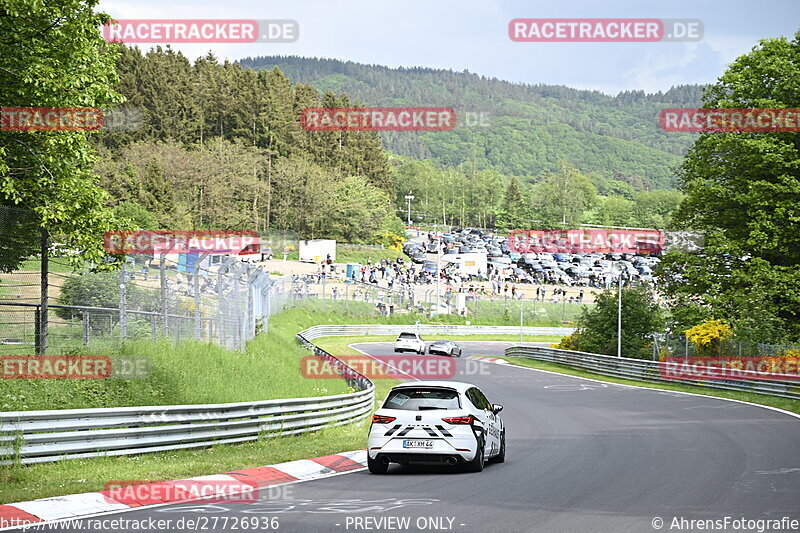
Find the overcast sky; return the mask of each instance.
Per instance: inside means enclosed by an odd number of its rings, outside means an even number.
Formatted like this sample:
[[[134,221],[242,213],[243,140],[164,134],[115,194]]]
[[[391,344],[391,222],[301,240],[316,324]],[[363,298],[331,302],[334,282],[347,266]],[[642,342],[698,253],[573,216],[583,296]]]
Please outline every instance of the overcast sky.
[[[101,0],[100,9],[119,19],[294,19],[299,23],[300,37],[295,43],[273,44],[186,44],[173,46],[193,59],[211,50],[221,59],[235,60],[243,57],[274,54],[332,58],[392,66],[420,66],[468,71],[515,82],[559,84],[614,94],[625,89],[641,89],[651,92],[686,83],[706,83],[714,81],[735,57],[750,50],[762,37],[791,36],[800,29],[800,0],[567,0],[280,0]],[[637,18],[695,18],[703,20],[705,31],[703,41],[687,43],[512,43],[507,34],[508,21],[514,18]]]

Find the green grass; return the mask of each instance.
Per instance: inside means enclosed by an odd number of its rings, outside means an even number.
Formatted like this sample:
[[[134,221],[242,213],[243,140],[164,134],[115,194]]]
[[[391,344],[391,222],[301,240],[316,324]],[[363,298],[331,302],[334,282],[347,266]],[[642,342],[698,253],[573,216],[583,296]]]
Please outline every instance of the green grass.
[[[398,257],[405,257],[402,252],[386,248],[382,249],[350,244],[338,244],[336,252],[336,263],[355,263],[366,264],[369,260],[373,263],[381,261],[383,259],[394,260]]]
[[[71,273],[73,270],[67,259],[63,258],[52,258],[48,263],[48,271],[54,273]],[[41,260],[38,258],[29,258],[24,260],[18,269],[18,271],[41,272]]]
[[[564,365],[524,358],[516,357],[512,358],[505,358],[508,362],[520,366],[580,377],[584,377],[607,382],[628,385],[633,385],[646,388],[667,390],[683,392],[742,401],[774,407],[797,413],[800,413],[800,400],[774,397],[760,394],[735,391],[718,390],[689,385],[666,383],[657,383],[607,376],[569,367]]]
[[[477,315],[473,313],[473,302],[468,303],[470,313],[466,316],[450,314],[431,317],[421,313],[396,313],[390,316],[383,316],[376,313],[374,304],[351,300],[345,305],[343,299],[335,300],[307,300],[302,307],[288,311],[313,313],[318,319],[315,324],[353,324],[360,323],[369,324],[373,323],[388,324],[413,324],[417,321],[424,324],[466,325],[469,321],[472,325],[519,326],[519,301],[509,302],[507,314],[502,301],[480,303]],[[561,322],[563,304],[536,303],[537,314],[533,314],[533,301],[525,301],[524,306],[524,325],[544,327],[572,327]],[[566,305],[568,318],[577,314],[581,305]],[[571,306],[573,315],[568,314]]]
[[[234,445],[220,445],[208,448],[128,456],[68,460],[28,466],[0,467],[0,504],[68,494],[98,491],[109,481],[137,480],[142,481],[176,480],[206,474],[214,474],[294,460],[322,456],[366,447],[368,423],[365,419],[359,423],[327,428],[311,434],[267,439]]]
[[[358,423],[329,428],[303,435],[260,440],[248,443],[141,455],[70,460],[35,465],[0,467],[0,504],[60,495],[101,490],[107,481],[132,480],[169,480],[223,472],[336,453],[366,447],[367,427],[366,420]],[[174,394],[205,403],[211,394],[220,394],[214,402],[245,401],[273,398],[324,394],[313,389],[328,388],[327,394],[346,392],[346,382],[338,380],[309,380],[300,378],[298,358],[309,354],[294,340],[295,333],[310,326],[333,321],[337,313],[319,314],[312,309],[295,308],[273,316],[269,325],[269,333],[250,343],[244,353],[230,352],[214,346],[189,342],[127,343],[120,352],[138,355],[149,354],[164,363],[182,364],[180,370],[170,369],[178,391],[164,391],[160,401],[139,403],[173,403]],[[49,400],[69,402],[58,406],[64,408],[76,405],[108,406],[137,403],[135,399],[151,398],[155,389],[145,387],[142,392],[128,391],[128,403],[109,396],[109,391],[92,389],[110,381],[67,385],[75,388],[60,389],[57,383],[51,382]],[[37,394],[26,389],[15,393],[26,397],[12,400],[35,410],[30,404],[48,404],[27,394]],[[376,397],[381,401],[396,382],[392,380],[376,380]],[[358,354],[355,350],[344,347],[341,353]],[[320,339],[319,344],[325,347],[327,339]],[[141,385],[150,380],[129,383]],[[3,380],[4,392],[9,380]],[[235,375],[236,387],[230,384]]]
[[[121,345],[110,342],[93,344],[79,352],[98,355],[144,356],[151,360],[152,373],[148,379],[122,380],[3,380],[0,392],[0,411],[24,410],[216,403],[223,403],[346,393],[347,387],[345,381],[324,379],[318,380],[305,379],[300,374],[299,359],[309,353],[295,341],[294,334],[302,328],[296,321],[275,315],[270,323],[269,334],[258,336],[242,352],[229,351],[214,344],[186,341],[174,344],[168,340],[127,342]]]

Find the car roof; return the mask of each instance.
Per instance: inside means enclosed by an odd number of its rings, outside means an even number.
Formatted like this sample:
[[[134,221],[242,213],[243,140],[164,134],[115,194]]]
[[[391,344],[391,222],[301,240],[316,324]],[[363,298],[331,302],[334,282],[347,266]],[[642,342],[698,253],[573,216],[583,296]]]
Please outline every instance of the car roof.
[[[418,381],[402,383],[396,386],[391,389],[426,387],[441,387],[453,389],[463,392],[471,388],[476,386],[472,384],[464,382],[440,380],[429,380],[425,381]]]

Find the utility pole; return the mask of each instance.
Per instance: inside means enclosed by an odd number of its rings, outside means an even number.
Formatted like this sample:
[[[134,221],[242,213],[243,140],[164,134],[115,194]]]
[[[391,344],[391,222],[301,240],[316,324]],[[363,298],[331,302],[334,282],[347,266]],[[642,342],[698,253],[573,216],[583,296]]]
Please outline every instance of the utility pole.
[[[620,269],[618,276],[618,322],[617,327],[617,357],[622,358],[621,347],[622,321],[622,269]]]
[[[437,246],[437,267],[436,278],[437,286],[436,284],[437,304],[437,315],[439,314],[441,305],[440,300],[440,282],[442,273],[441,270],[441,257],[442,253],[441,244],[440,242]]]
[[[404,197],[406,199],[407,203],[407,225],[411,226],[411,202],[415,197],[411,193],[409,190],[409,194]]]

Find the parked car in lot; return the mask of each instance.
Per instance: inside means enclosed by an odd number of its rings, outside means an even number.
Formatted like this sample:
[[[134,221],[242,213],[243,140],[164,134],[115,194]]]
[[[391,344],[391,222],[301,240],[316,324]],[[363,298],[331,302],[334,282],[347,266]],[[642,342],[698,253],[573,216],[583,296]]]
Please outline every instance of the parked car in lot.
[[[417,251],[410,255],[411,260],[415,263],[419,264],[424,263],[426,259],[426,255],[420,251]]]
[[[462,351],[460,347],[455,342],[448,340],[436,340],[428,348],[428,353],[432,355],[436,354],[447,355],[453,357],[461,357]]]
[[[393,348],[395,353],[404,352],[414,352],[421,355],[425,353],[426,345],[424,341],[417,333],[407,332],[403,332],[398,337]]]
[[[422,269],[423,271],[428,272],[435,275],[438,271],[437,261],[430,261],[426,260],[423,264]]]
[[[477,386],[468,383],[449,381],[420,381],[404,383],[393,388],[388,395],[382,407],[374,413],[368,436],[368,470],[374,474],[385,474],[390,463],[408,464],[465,465],[469,471],[478,472],[483,470],[486,460],[501,463],[505,461],[505,426],[499,414],[504,407],[491,403]]]

